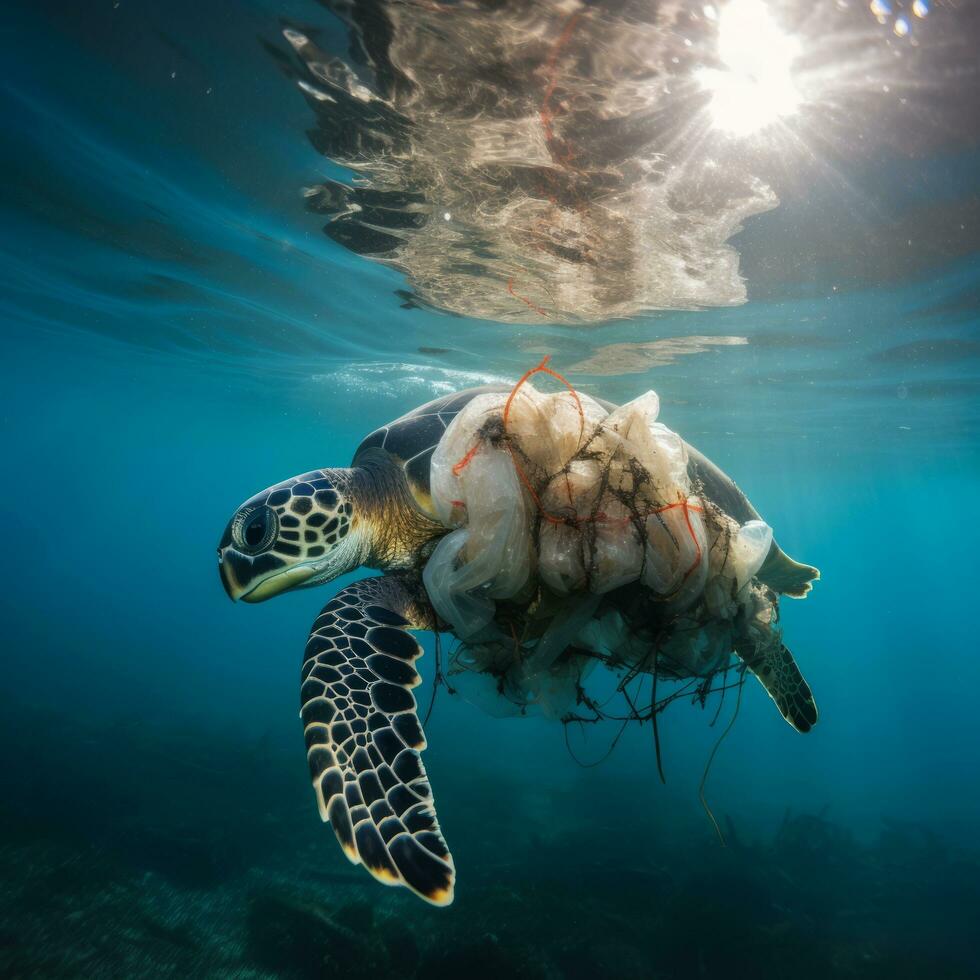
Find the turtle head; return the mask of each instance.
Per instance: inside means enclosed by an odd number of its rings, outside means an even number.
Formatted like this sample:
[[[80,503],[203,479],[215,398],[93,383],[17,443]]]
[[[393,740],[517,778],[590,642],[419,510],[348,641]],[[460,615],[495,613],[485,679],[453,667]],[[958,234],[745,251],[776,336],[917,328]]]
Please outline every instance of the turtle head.
[[[275,485],[252,497],[238,508],[227,525],[218,547],[219,574],[230,599],[258,602],[292,589],[321,584],[356,568],[362,561],[358,515],[353,496],[353,470],[336,469],[309,472]]]

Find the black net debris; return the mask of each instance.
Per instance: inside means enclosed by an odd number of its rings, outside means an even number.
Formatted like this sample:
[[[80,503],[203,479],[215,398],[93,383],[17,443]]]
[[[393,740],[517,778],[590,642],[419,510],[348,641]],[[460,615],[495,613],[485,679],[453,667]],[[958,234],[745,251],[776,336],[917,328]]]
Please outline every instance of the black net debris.
[[[437,612],[461,641],[448,668],[453,688],[496,714],[539,710],[549,717],[591,719],[620,716],[589,695],[588,677],[599,662],[621,674],[620,693],[626,691],[627,717],[651,718],[657,706],[656,676],[689,682],[681,692],[661,691],[663,703],[683,692],[700,698],[724,687],[739,638],[751,638],[753,649],[776,640],[777,596],[754,579],[773,542],[770,527],[758,519],[740,525],[691,485],[685,443],[658,420],[659,400],[652,391],[611,412],[571,387],[552,393],[539,392],[528,379],[536,373],[555,374],[542,363],[510,392],[476,396],[450,425],[434,453],[431,473],[432,499],[440,520],[452,529],[437,545],[424,570],[425,585]],[[650,675],[654,689],[641,705],[629,701],[630,682]]]

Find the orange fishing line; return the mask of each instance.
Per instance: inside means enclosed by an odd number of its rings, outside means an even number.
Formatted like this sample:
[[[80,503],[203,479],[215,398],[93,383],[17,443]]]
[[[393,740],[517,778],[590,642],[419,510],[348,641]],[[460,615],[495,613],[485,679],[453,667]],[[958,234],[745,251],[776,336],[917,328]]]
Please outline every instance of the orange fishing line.
[[[462,471],[468,465],[479,450],[481,444],[479,440],[452,468],[452,475],[458,477]]]
[[[566,150],[565,159],[553,149],[552,145],[555,141],[552,124],[554,117],[550,107],[550,102],[557,84],[557,62],[562,50],[567,44],[582,14],[578,11],[569,17],[562,32],[554,45],[547,61],[548,81],[540,110],[539,115],[545,134],[546,143],[556,162],[568,165],[572,155]]]
[[[513,277],[508,279],[507,287],[509,294],[518,299],[541,316],[548,318],[551,316],[543,309],[535,304],[527,298],[515,292],[513,283],[514,283]]]
[[[622,518],[610,518],[604,511],[585,517],[564,517],[552,514],[545,509],[538,494],[516,456],[512,445],[508,441],[508,447],[515,470],[521,482],[528,492],[541,516],[553,525],[563,524],[581,526],[592,522],[618,524],[624,527],[633,519],[629,516]],[[546,354],[537,366],[525,372],[512,389],[505,403],[503,414],[503,425],[505,434],[509,435],[508,426],[512,404],[522,386],[536,373],[544,373],[560,381],[568,390],[574,399],[580,418],[580,444],[584,434],[585,418],[584,410],[578,393],[566,378],[547,366],[550,356]],[[690,518],[690,512],[703,513],[703,508],[691,505],[687,499],[648,510],[643,517],[661,513],[680,507],[683,512],[686,525],[696,550],[695,561],[683,576],[682,583],[699,567],[703,556],[702,549]],[[452,468],[453,475],[458,477],[478,452],[481,445],[479,440]],[[571,506],[571,489],[566,472],[566,486]],[[455,504],[466,506],[462,501],[451,501]]]

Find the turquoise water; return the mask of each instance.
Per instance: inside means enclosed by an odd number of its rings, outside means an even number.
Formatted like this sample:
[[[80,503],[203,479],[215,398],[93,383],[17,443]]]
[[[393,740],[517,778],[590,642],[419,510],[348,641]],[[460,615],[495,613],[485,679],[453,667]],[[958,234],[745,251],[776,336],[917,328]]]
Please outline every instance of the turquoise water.
[[[901,93],[909,114],[885,106],[831,117],[798,159],[746,150],[743,164],[777,189],[780,206],[748,216],[734,239],[747,301],[567,325],[518,301],[532,287],[500,283],[496,318],[444,312],[409,266],[373,262],[332,239],[300,190],[325,179],[351,180],[307,139],[313,119],[281,28],[306,31],[337,58],[349,53],[345,24],[314,2],[154,5],[122,2],[93,9],[58,4],[14,5],[4,35],[0,402],[8,508],[0,614],[4,623],[0,811],[0,972],[10,976],[234,976],[823,977],[974,976],[980,965],[973,925],[980,910],[974,597],[980,376],[977,127],[968,110],[978,82],[956,42],[976,38],[976,13],[937,7],[921,22]],[[496,719],[440,689],[427,727],[426,763],[459,876],[454,905],[437,910],[350,867],[314,808],[296,712],[302,645],[321,606],[351,578],[252,607],[228,603],[216,574],[214,547],[234,508],[256,490],[315,467],[346,466],[366,432],[441,394],[483,383],[511,383],[545,355],[583,391],[621,403],[656,388],[664,421],[733,475],[794,557],[820,567],[823,577],[805,602],[783,602],[785,635],[820,705],[821,721],[806,737],[789,729],[759,687],[746,686],[737,721],[713,760],[706,794],[728,840],[722,847],[697,798],[706,761],[734,705],[675,703],[659,721],[667,784],[658,781],[650,726],[631,726],[601,765],[618,725],[581,728],[535,718]],[[866,44],[893,51],[898,36],[859,9]],[[427,708],[434,660],[426,634],[419,702]]]

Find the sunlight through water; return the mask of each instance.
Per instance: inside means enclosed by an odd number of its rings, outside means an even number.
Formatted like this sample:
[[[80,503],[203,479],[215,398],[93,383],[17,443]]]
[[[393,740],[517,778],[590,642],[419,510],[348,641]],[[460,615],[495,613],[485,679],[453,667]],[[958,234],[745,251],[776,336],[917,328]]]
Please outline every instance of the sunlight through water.
[[[747,135],[796,112],[800,102],[800,96],[793,79],[792,66],[800,51],[800,40],[782,32],[762,0],[732,0],[717,13],[710,7],[705,10],[706,18],[718,20],[718,50],[726,70],[702,69],[697,76],[699,81],[712,95],[710,107],[713,126],[736,135]]]

